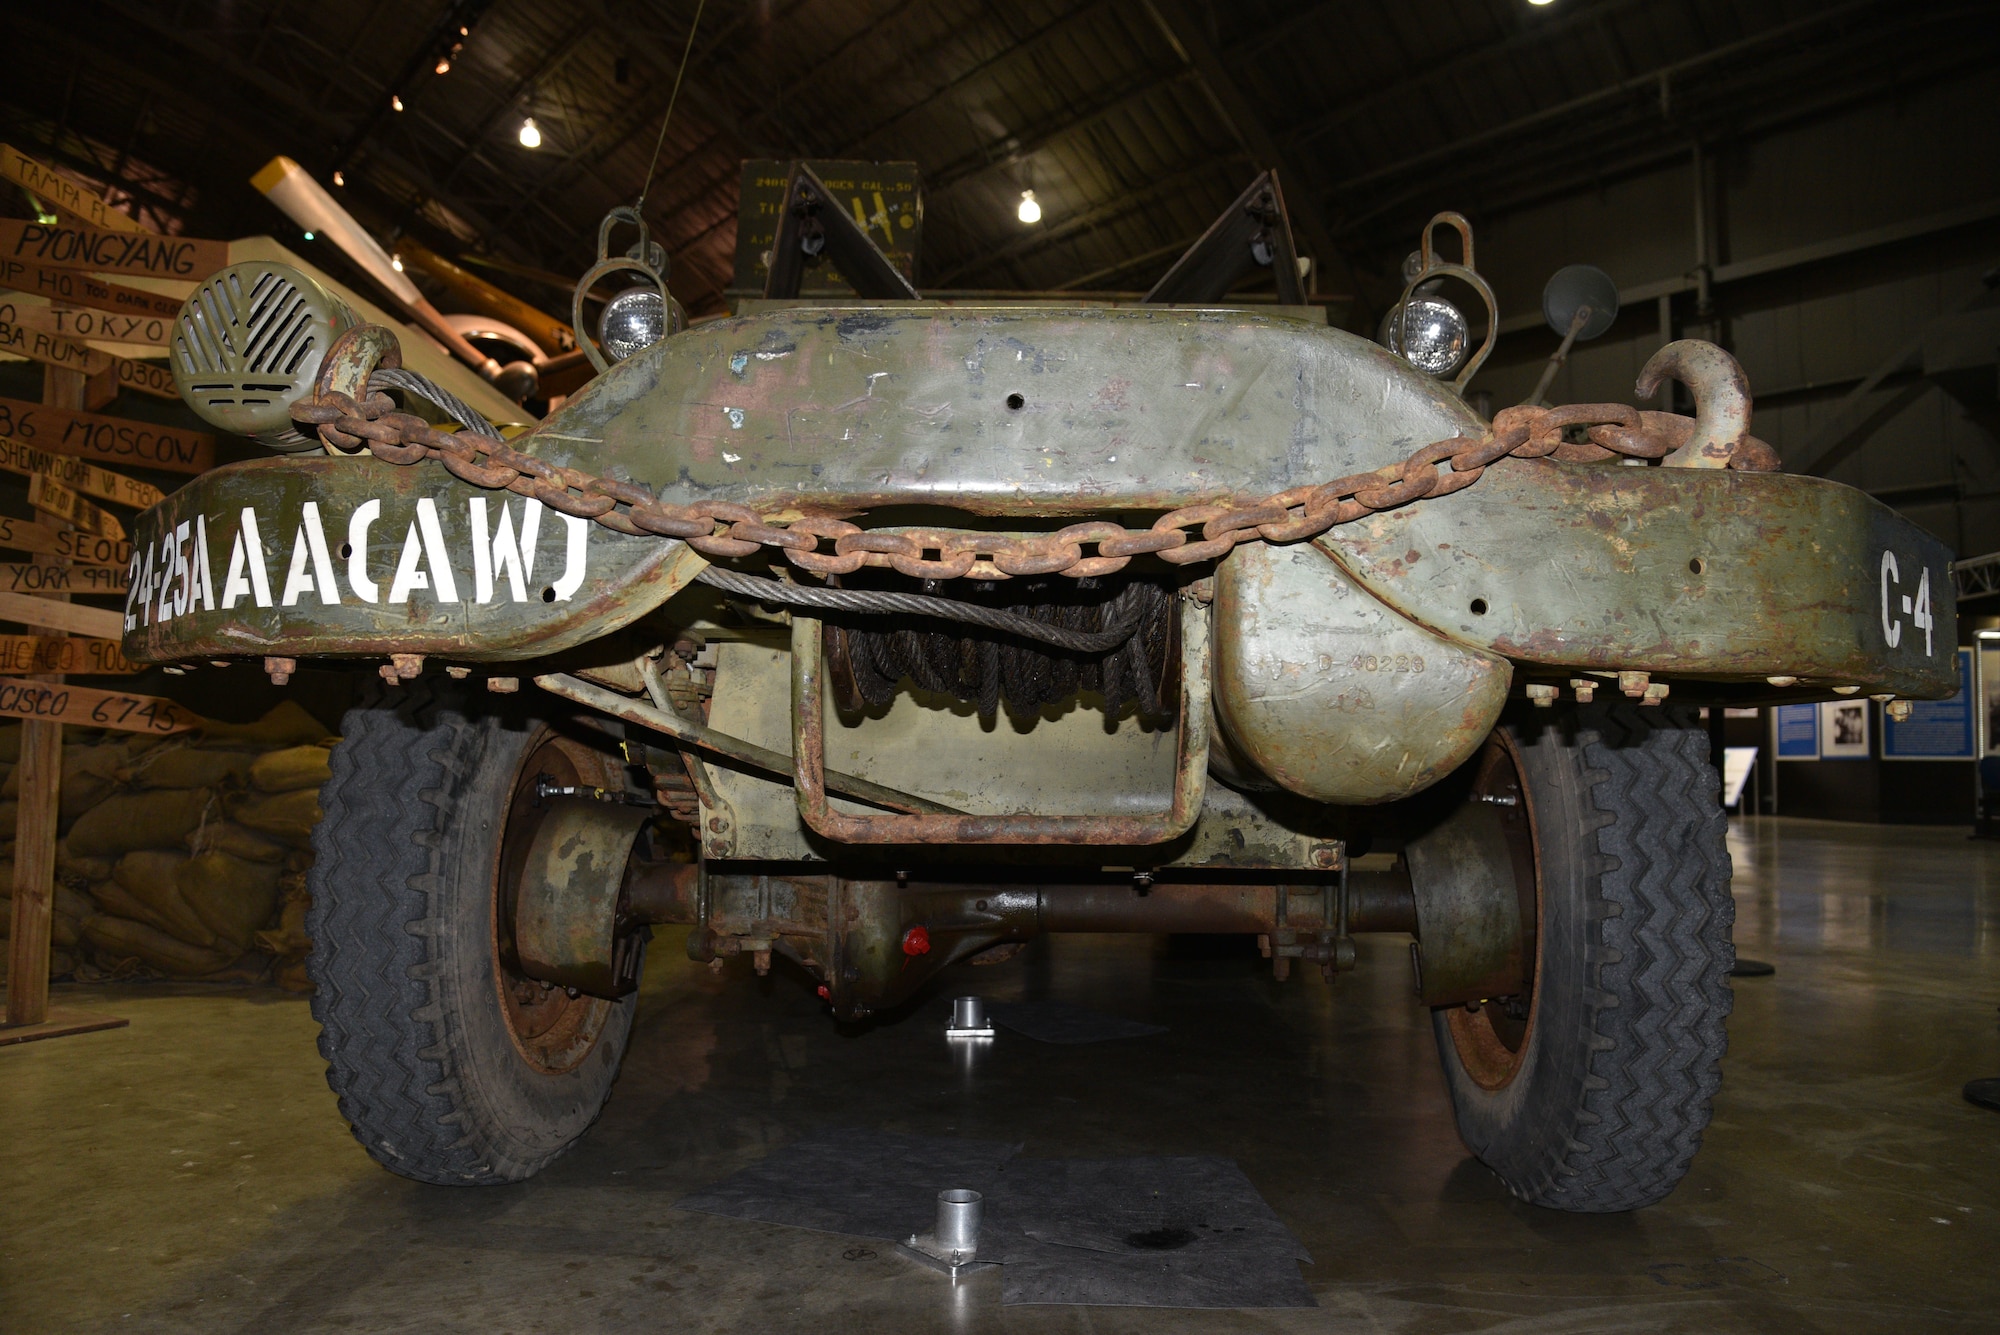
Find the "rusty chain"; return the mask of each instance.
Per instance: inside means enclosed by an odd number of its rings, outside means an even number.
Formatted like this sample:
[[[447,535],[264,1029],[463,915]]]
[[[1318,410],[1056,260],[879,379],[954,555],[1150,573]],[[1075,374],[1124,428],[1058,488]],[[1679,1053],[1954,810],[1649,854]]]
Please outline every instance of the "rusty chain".
[[[1198,503],[1175,509],[1140,531],[1107,521],[1088,521],[1047,534],[1023,537],[935,527],[873,532],[841,519],[807,516],[776,524],[745,505],[717,500],[680,505],[663,502],[646,487],[548,463],[483,435],[442,431],[371,389],[360,400],[324,384],[291,408],[294,421],[317,427],[322,440],[341,453],[368,452],[398,466],[435,459],[462,482],[530,497],[566,515],[589,519],[621,534],[677,537],[710,558],[744,558],[765,547],[779,548],[793,565],[822,576],[850,574],[863,566],[889,567],[918,579],[995,578],[1055,574],[1079,578],[1111,574],[1145,553],[1177,566],[1217,559],[1243,541],[1295,542],[1373,513],[1465,489],[1502,458],[1589,462],[1618,457],[1649,460],[1667,456],[1690,438],[1694,419],[1609,403],[1502,409],[1483,436],[1438,440],[1383,468],[1285,490],[1257,501]],[[1768,444],[1746,437],[1728,465],[1745,471],[1775,471],[1779,460]]]

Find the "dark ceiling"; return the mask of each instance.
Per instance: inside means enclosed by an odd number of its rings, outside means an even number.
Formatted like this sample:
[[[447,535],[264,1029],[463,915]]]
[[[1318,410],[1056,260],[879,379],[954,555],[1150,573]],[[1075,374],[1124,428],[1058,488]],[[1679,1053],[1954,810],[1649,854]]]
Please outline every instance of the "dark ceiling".
[[[1424,0],[1014,0],[708,0],[644,211],[673,256],[674,290],[695,311],[719,309],[731,277],[739,164],[745,157],[915,160],[926,184],[920,286],[930,289],[1128,290],[1148,287],[1263,165],[1279,167],[1303,252],[1320,258],[1322,292],[1359,292],[1366,307],[1393,297],[1397,262],[1432,211],[1452,206],[1479,221],[1684,156],[1695,139],[1723,143],[1995,61],[2000,39],[1990,5],[1874,0]],[[341,169],[346,202],[383,235],[404,228],[436,247],[567,277],[589,265],[603,211],[639,194],[697,0],[97,0],[61,6],[5,0],[9,77],[0,83],[0,137],[101,184],[167,230],[222,236],[291,229],[246,181],[274,153],[290,154],[326,183]],[[566,305],[554,288],[512,273],[496,279],[552,310]],[[1032,228],[1014,217],[1021,190],[1032,188],[1046,211]],[[432,72],[462,23],[470,29],[447,74]],[[536,151],[516,142],[528,114],[545,135]]]

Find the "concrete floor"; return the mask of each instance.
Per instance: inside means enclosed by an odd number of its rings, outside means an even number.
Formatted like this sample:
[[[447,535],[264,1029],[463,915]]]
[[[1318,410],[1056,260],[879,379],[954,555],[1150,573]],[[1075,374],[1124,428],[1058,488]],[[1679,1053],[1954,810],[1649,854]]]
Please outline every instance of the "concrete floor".
[[[1361,969],[1332,990],[1310,975],[1276,987],[1255,957],[1196,957],[1149,938],[1061,938],[1006,966],[957,975],[994,996],[1056,997],[1172,1026],[1168,1036],[1088,1047],[1045,1047],[1005,1033],[973,1072],[956,1070],[940,1036],[941,1000],[895,1024],[842,1035],[794,980],[711,975],[662,939],[649,967],[634,1047],[606,1116],[578,1150],[528,1185],[471,1191],[420,1187],[377,1169],[351,1140],[324,1085],[305,1003],[283,994],[154,986],[63,990],[62,1002],[127,1015],[131,1028],[0,1050],[0,1330],[39,1331],[857,1331],[1795,1331],[1996,1329],[2000,1314],[2000,1117],[1959,1099],[1963,1080],[2000,1071],[2000,844],[1968,843],[1962,832],[1754,818],[1733,830],[1741,951],[1777,963],[1776,978],[1739,980],[1723,1094],[1691,1177],[1665,1204],[1630,1216],[1568,1217],[1515,1203],[1459,1146],[1400,939],[1364,939]],[[1217,1153],[1234,1157],[1318,1260],[1304,1270],[1321,1310],[1237,1313],[1001,1306],[991,1272],[953,1290],[880,1244],[678,1212],[671,1201],[825,1124],[1024,1140],[1029,1156]]]

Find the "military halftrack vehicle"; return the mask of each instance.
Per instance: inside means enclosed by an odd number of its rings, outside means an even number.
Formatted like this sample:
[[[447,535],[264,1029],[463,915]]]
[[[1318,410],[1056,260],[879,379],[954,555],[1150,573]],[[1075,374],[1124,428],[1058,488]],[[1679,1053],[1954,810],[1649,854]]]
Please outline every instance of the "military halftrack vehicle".
[[[208,473],[140,517],[124,652],[157,665],[257,659],[281,682],[301,659],[356,662],[373,684],[345,720],[314,843],[311,974],[331,1084],[366,1151],[396,1173],[438,1184],[508,1183],[534,1174],[586,1133],[618,1074],[651,925],[683,924],[696,961],[744,955],[815,990],[841,1022],[894,1011],[953,963],[1003,957],[1043,931],[1217,932],[1256,935],[1278,971],[1352,969],[1358,933],[1407,933],[1464,1141],[1522,1198],[1562,1210],[1621,1211],[1661,1199],[1687,1170],[1717,1086],[1734,950],[1725,818],[1697,707],[1870,696],[1898,712],[1956,689],[1947,550],[1860,491],[1775,470],[1736,363],[1706,343],[1667,345],[1636,386],[1686,385],[1692,417],[1601,404],[1475,413],[1449,384],[1376,343],[1308,321],[1220,302],[1242,263],[1274,264],[1282,301],[1295,259],[1264,198],[1250,198],[1136,307],[951,306],[923,301],[891,271],[871,291],[865,240],[801,178],[770,271],[780,289],[796,255],[835,254],[864,295],[838,307],[773,300],[651,340],[532,427],[510,437],[401,363],[393,332],[351,322],[309,276],[275,263],[235,265],[205,284],[184,312],[173,356],[194,407],[282,452]],[[278,311],[304,312],[289,353],[266,355]]]

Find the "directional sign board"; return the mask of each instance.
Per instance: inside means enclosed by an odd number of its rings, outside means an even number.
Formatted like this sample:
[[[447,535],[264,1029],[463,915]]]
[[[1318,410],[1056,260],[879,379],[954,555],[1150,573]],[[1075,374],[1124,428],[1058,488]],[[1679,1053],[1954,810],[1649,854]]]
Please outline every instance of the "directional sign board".
[[[0,288],[44,297],[54,301],[115,313],[175,320],[183,303],[180,298],[105,280],[83,272],[48,267],[14,259],[0,258]]]
[[[39,449],[118,464],[186,473],[201,473],[214,465],[215,438],[210,434],[98,414],[44,406],[36,403],[0,397],[0,434]]]
[[[0,352],[31,359],[48,365],[78,372],[86,376],[96,376],[110,369],[116,359],[110,354],[89,348],[84,343],[17,322],[15,318],[16,309],[12,303],[0,302]]]
[[[120,314],[48,304],[31,304],[0,297],[0,320],[22,328],[73,341],[93,340],[165,349],[174,323],[171,317],[137,314]]]
[[[229,244],[223,241],[106,231],[63,224],[47,224],[17,219],[0,219],[0,256],[37,266],[200,282],[229,264]]]
[[[149,230],[130,217],[111,208],[80,185],[9,145],[0,142],[0,177],[12,181],[28,190],[74,222],[106,231],[144,233]]]
[[[175,733],[199,727],[204,720],[182,706],[159,697],[40,682],[0,682],[0,714],[72,725],[157,734]]]
[[[180,395],[167,368],[149,362],[118,357],[113,358],[120,387],[160,398],[179,401]]]
[[[69,487],[47,476],[37,473],[28,477],[28,503],[32,508],[65,521],[84,533],[121,540],[126,536],[123,526],[116,518]]]
[[[116,567],[43,563],[0,562],[0,591],[35,594],[79,594],[118,595],[127,592],[129,587],[129,570]]]
[[[124,658],[119,640],[65,636],[0,635],[0,676],[39,674],[126,675],[138,673],[144,669]]]
[[[10,516],[0,516],[0,548],[63,557],[91,566],[128,567],[132,552],[130,541],[89,534]]]
[[[62,483],[84,495],[138,509],[148,508],[164,498],[164,493],[151,485],[77,458],[38,448],[0,434],[0,469],[28,476],[43,476]]]
[[[122,639],[125,619],[119,612],[29,595],[0,592],[0,621],[13,621],[49,630],[57,630],[97,638]]]

